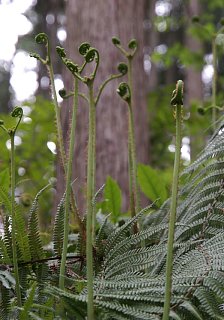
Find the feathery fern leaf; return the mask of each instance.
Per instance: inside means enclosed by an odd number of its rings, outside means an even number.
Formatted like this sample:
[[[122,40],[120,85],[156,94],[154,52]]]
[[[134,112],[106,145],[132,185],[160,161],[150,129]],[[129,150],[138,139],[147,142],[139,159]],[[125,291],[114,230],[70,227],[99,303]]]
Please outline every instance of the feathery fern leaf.
[[[32,259],[40,259],[44,257],[44,253],[40,237],[40,235],[38,223],[38,217],[37,213],[38,207],[38,201],[41,194],[41,193],[49,187],[49,184],[42,189],[38,192],[33,202],[29,215],[28,232],[29,242]]]
[[[63,246],[64,229],[64,225],[63,221],[64,221],[65,208],[64,206],[65,194],[64,194],[59,204],[58,203],[57,212],[55,218],[53,236],[53,245],[55,254],[60,255],[61,255]]]

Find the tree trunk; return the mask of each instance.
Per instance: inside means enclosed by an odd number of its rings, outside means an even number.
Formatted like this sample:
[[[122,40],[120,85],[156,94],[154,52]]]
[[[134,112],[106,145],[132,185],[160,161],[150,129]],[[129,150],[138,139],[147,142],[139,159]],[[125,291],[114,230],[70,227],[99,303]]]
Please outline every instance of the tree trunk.
[[[187,67],[185,75],[185,80],[186,104],[191,110],[192,101],[202,101],[203,97],[203,92],[201,74],[201,70],[198,70],[194,67]],[[196,131],[191,136],[191,159],[194,160],[197,155],[203,147],[205,142],[204,135],[201,135],[201,131]],[[197,39],[186,33],[185,42],[185,46],[193,52],[201,52],[203,48],[202,47],[202,43]],[[198,0],[190,0],[186,8],[189,19],[189,23],[191,23],[191,18],[194,16],[200,16],[201,12],[201,8]],[[197,116],[192,112],[191,116],[192,121],[197,121]]]
[[[130,39],[136,38],[138,42],[138,51],[134,60],[134,65],[133,69],[134,77],[134,104],[137,154],[138,162],[147,163],[149,155],[148,148],[148,130],[146,96],[146,88],[147,86],[146,75],[143,68],[143,56],[144,36],[143,23],[145,15],[146,0],[139,2],[134,0],[124,1],[120,0],[114,1],[108,1],[92,0],[86,1],[78,0],[71,1],[67,1],[66,13],[67,19],[67,55],[79,64],[81,59],[77,49],[82,42],[86,41],[99,50],[100,54],[100,65],[97,76],[95,88],[96,92],[100,84],[111,74],[117,73],[116,65],[121,61],[125,61],[125,59],[111,41],[112,36],[118,36],[126,48]],[[118,181],[123,193],[123,207],[126,211],[128,202],[128,158],[127,147],[128,121],[127,106],[116,93],[116,90],[120,81],[128,81],[126,77],[121,79],[111,82],[106,88],[97,107],[97,127],[96,132],[97,136],[96,157],[97,158],[96,187],[98,188],[103,185],[108,174]],[[82,211],[85,207],[83,204],[83,196],[85,192],[86,166],[87,129],[88,121],[88,107],[85,102],[80,100],[80,104],[78,112],[78,117],[75,152],[73,172],[73,179],[77,179],[75,183],[76,193],[78,196],[78,205]],[[69,133],[70,111],[71,105],[67,101],[63,106],[62,111],[62,118],[65,140]],[[73,81],[69,73],[66,70],[65,79],[65,85],[66,89],[71,89]],[[64,191],[62,180],[61,168],[57,167],[60,178],[58,184],[58,194],[61,195]]]

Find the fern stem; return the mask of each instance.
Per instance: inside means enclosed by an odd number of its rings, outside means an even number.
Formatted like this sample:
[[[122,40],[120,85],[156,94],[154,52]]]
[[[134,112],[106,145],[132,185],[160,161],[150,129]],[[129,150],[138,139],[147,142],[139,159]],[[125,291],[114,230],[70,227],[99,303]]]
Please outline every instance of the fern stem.
[[[66,158],[63,141],[62,129],[60,117],[60,109],[57,98],[56,90],[55,86],[54,79],[53,67],[51,62],[50,61],[48,65],[49,78],[50,76],[51,89],[54,105],[55,109],[56,121],[57,137],[59,149],[59,152],[62,163],[63,169],[64,167],[64,172],[66,172]]]
[[[86,249],[87,271],[87,292],[88,290],[87,319],[90,320],[94,320],[93,292],[93,232],[95,231],[93,227],[93,219],[95,219],[94,214],[94,206],[93,201],[95,181],[95,136],[95,108],[93,92],[93,83],[92,80],[88,86],[89,88],[89,99],[90,103],[89,108],[89,126],[88,149],[87,177],[87,225],[86,229],[87,233],[86,237]]]
[[[60,268],[59,285],[60,289],[64,289],[65,270],[66,266],[67,247],[68,245],[69,223],[70,202],[71,196],[71,187],[72,167],[75,139],[76,119],[77,115],[78,101],[78,83],[79,79],[75,78],[74,89],[74,102],[72,115],[72,119],[70,135],[69,150],[69,154],[66,173],[66,186],[65,205],[64,228],[63,247],[62,252],[62,256]]]
[[[165,295],[165,297],[163,316],[162,320],[168,320],[169,318],[170,306],[172,286],[172,281],[173,259],[173,253],[174,235],[175,229],[176,213],[178,194],[179,171],[180,167],[181,143],[181,124],[182,120],[181,119],[182,115],[181,112],[182,106],[177,103],[176,107],[176,139],[175,158],[174,162],[173,181],[172,187],[171,204],[169,222],[168,243],[167,248],[166,271]]]
[[[128,84],[130,89],[131,97],[129,104],[128,102],[129,108],[129,119],[128,124],[129,128],[128,131],[128,135],[129,143],[128,141],[129,164],[130,168],[129,169],[129,173],[130,197],[130,205],[132,217],[133,217],[138,213],[140,209],[139,200],[139,194],[137,176],[137,169],[136,154],[135,133],[134,122],[133,105],[132,103],[133,93],[132,60],[133,56],[129,57],[128,58]]]
[[[63,133],[60,117],[60,108],[58,103],[55,85],[53,67],[50,58],[50,60],[47,66],[50,78],[51,86],[51,91],[53,99],[55,110],[56,120],[57,140],[59,148],[59,153],[62,164],[63,170],[66,176],[66,157],[63,140],[63,136],[62,131]],[[75,218],[78,224],[80,230],[83,231],[83,227],[82,222],[79,215],[78,210],[76,203],[75,197],[72,190],[70,194],[71,196],[71,200],[72,208],[74,212]]]
[[[15,272],[16,289],[17,303],[20,308],[22,306],[21,293],[20,287],[19,274],[17,256],[16,235],[16,227],[15,206],[15,147],[14,142],[15,132],[14,130],[10,132],[11,144],[11,209],[12,229],[12,244],[13,262],[14,274]]]
[[[217,110],[216,109],[216,98],[217,84],[216,86],[217,78],[217,65],[216,67],[217,59],[217,55],[216,40],[215,42],[216,36],[214,36],[212,42],[212,46],[213,64],[213,71],[212,88],[212,121],[213,131],[215,131],[216,127]]]

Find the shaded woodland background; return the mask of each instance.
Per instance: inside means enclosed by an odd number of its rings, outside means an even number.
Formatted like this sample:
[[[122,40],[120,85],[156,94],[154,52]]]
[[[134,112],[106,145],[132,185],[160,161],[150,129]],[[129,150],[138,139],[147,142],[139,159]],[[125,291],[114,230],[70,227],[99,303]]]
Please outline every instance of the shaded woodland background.
[[[186,116],[190,119],[184,123],[183,150],[183,165],[188,164],[201,150],[210,134],[211,113],[202,116],[196,111],[199,106],[207,106],[211,105],[212,79],[214,74],[212,50],[212,38],[221,26],[220,20],[224,15],[223,1],[185,0],[150,0],[130,1],[70,0],[39,0],[34,2],[23,14],[32,24],[32,30],[27,34],[19,37],[14,54],[14,58],[20,52],[37,51],[44,56],[44,51],[34,43],[34,36],[40,32],[46,32],[50,38],[56,81],[67,89],[72,89],[73,81],[59,60],[54,49],[56,45],[64,46],[69,57],[79,62],[77,47],[85,40],[100,51],[101,59],[97,84],[116,71],[117,64],[125,59],[111,43],[112,36],[119,36],[124,47],[132,37],[138,40],[139,48],[134,64],[134,98],[137,153],[138,162],[150,164],[169,185],[172,173],[174,120],[170,108],[170,96],[178,78],[185,81],[185,94]],[[50,101],[49,80],[45,69],[40,63],[33,68],[38,76],[38,89],[24,100],[19,99],[11,80],[14,72],[14,59],[9,61],[0,60],[0,108],[1,118],[8,119],[8,114],[16,104],[27,106],[27,119],[22,125],[18,134],[17,159],[19,189],[24,190],[20,199],[26,206],[35,194],[52,177],[57,174],[56,190],[52,188],[42,199],[42,221],[43,229],[48,226],[52,213],[49,208],[54,200],[56,204],[64,192],[63,173],[55,151],[54,111]],[[127,107],[115,93],[119,81],[114,81],[107,88],[103,95],[97,111],[97,188],[101,186],[109,174],[117,181],[123,191],[123,211],[127,210],[128,189],[127,170]],[[81,100],[78,113],[77,142],[73,170],[74,188],[78,196],[78,202],[82,212],[86,209],[83,204],[85,188],[87,128],[87,108]],[[218,98],[217,104],[222,106],[223,102],[224,64],[223,66],[224,37],[220,36],[217,46],[217,59],[215,63],[219,77],[217,82]],[[61,102],[61,112],[65,144],[67,143],[71,105],[69,101]],[[9,160],[5,137],[0,132],[0,171],[4,170]],[[200,16],[200,22],[191,22],[194,16]],[[1,5],[9,5],[14,1],[1,1]]]

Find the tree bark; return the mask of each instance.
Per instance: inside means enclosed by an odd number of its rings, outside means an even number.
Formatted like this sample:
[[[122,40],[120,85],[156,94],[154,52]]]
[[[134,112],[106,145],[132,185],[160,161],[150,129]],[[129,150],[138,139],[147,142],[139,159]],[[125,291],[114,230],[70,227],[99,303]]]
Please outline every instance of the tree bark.
[[[185,88],[186,96],[185,103],[191,111],[191,105],[193,101],[203,101],[203,89],[201,75],[201,70],[198,70],[194,67],[189,66],[186,70],[185,75]],[[200,131],[192,133],[190,138],[191,142],[191,159],[194,160],[197,155],[205,145],[204,135],[201,135],[201,131]],[[200,52],[203,50],[202,43],[197,39],[186,33],[185,40],[185,46],[193,52]],[[189,19],[189,23],[191,23],[191,18],[194,16],[200,16],[201,12],[201,7],[198,0],[190,0],[186,8]],[[191,117],[192,121],[197,121],[196,119],[197,115],[192,112]]]
[[[196,69],[192,67],[188,67],[186,70],[185,77],[185,81],[186,101],[187,99],[186,104],[189,106],[192,100],[197,100],[201,101],[203,96],[202,85],[201,75],[201,71]],[[201,52],[202,50],[202,43],[197,39],[186,33],[185,42],[186,47],[192,51],[193,52]],[[200,16],[201,10],[199,3],[199,1],[195,0],[190,0],[187,7],[188,15],[189,19],[190,19],[194,16]]]
[[[144,38],[143,21],[145,16],[146,0],[139,2],[134,0],[124,1],[120,0],[114,1],[110,1],[90,0],[86,1],[78,0],[68,0],[66,4],[67,28],[67,55],[77,63],[81,63],[81,59],[77,49],[82,42],[86,41],[99,50],[100,54],[100,65],[97,76],[95,88],[96,92],[100,84],[111,74],[117,73],[116,66],[120,61],[125,62],[125,58],[121,54],[118,49],[114,47],[111,41],[112,36],[118,36],[126,48],[130,39],[136,38],[138,42],[138,51],[134,60],[133,72],[134,84],[134,103],[135,125],[137,148],[137,157],[139,162],[147,163],[149,157],[148,144],[148,129],[146,97],[147,79],[143,67],[143,56]],[[127,149],[128,121],[127,106],[116,93],[116,90],[120,81],[127,81],[127,77],[111,82],[106,88],[97,106],[97,126],[96,130],[97,138],[96,152],[97,164],[96,174],[97,180],[96,187],[98,188],[103,185],[108,174],[118,181],[123,193],[123,207],[126,211],[128,202],[128,156]],[[83,195],[85,194],[86,162],[87,131],[88,125],[88,107],[85,102],[80,100],[80,104],[78,112],[76,142],[73,169],[73,179],[77,179],[74,185],[78,196],[78,205],[82,211],[85,207],[83,204]],[[70,113],[71,105],[67,101],[62,108],[62,119],[65,141],[69,134]],[[64,186],[62,182],[63,175],[59,166],[58,173],[60,178],[58,181],[58,194],[61,195],[64,191]],[[65,87],[71,89],[73,80],[69,73],[66,70],[65,79]]]

